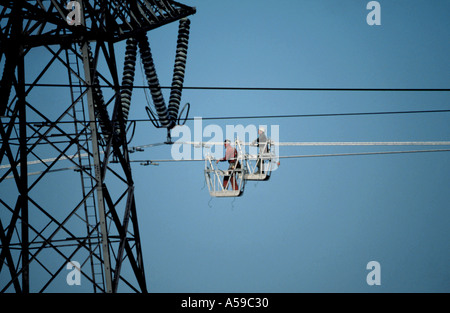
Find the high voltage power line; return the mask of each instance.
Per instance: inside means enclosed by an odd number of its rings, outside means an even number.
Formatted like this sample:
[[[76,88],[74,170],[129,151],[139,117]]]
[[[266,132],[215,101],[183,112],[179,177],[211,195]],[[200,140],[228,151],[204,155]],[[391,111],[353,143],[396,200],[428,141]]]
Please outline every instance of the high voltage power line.
[[[305,158],[328,157],[355,156],[383,155],[400,154],[430,153],[437,152],[450,152],[450,149],[430,149],[426,150],[416,150],[394,151],[386,151],[368,152],[346,153],[317,154],[294,155],[276,156],[277,159],[292,159]],[[148,162],[148,164],[141,164],[144,165],[152,165],[157,163],[174,162],[194,162],[205,161],[205,159],[182,159],[178,160],[174,159],[156,159],[152,160],[131,160],[130,162],[140,163],[144,163]],[[265,159],[263,156],[261,159]]]
[[[158,88],[165,89],[195,90],[224,90],[247,91],[341,91],[348,92],[352,91],[359,92],[450,92],[450,88],[350,88],[328,87],[250,87],[246,86],[242,87],[234,86],[184,86],[180,88],[174,88],[171,86],[158,86]],[[34,84],[26,83],[25,86],[38,87],[71,87],[71,84],[41,83]],[[118,85],[96,85],[80,84],[80,87],[120,88],[123,86]],[[149,85],[136,85],[132,86],[127,86],[127,88],[142,89],[148,89]]]
[[[414,141],[402,142],[397,142],[272,142],[272,145],[281,146],[450,146],[450,141]],[[350,153],[328,154],[306,155],[275,156],[278,158],[299,158],[318,157],[341,156],[375,155],[392,154],[416,153],[433,152],[449,152],[450,149],[423,149],[421,150],[387,151],[367,152]],[[26,164],[31,165],[44,164],[56,161],[70,160],[88,156],[89,154],[65,156],[58,158],[41,159],[33,161],[30,161]],[[172,144],[199,146],[203,146],[222,145],[222,142],[176,142]],[[129,162],[169,162],[192,161],[205,161],[205,159],[182,159],[180,160],[170,159],[164,160],[134,160]],[[142,149],[155,146],[166,145],[162,143],[155,144],[151,144],[134,147],[134,150],[139,151],[143,151]],[[0,169],[7,169],[11,167],[10,163],[4,165],[0,165]],[[241,145],[254,145],[250,143],[240,142]],[[140,148],[141,150],[135,149]]]
[[[348,92],[449,92],[450,88],[334,88],[329,88],[289,87],[240,87],[232,86],[228,87],[224,86],[185,86],[177,89],[196,90],[253,91],[325,91]],[[450,109],[440,109],[438,110],[418,110],[396,111],[366,112],[329,113],[309,114],[296,114],[274,115],[244,116],[203,117],[200,117],[204,120],[222,120],[245,119],[261,119],[284,118],[328,117],[349,116],[380,115],[409,114],[442,113],[449,113]],[[25,86],[32,87],[71,87],[71,84],[38,83],[34,84],[27,83]],[[73,121],[61,121],[55,122],[51,121],[43,122],[35,122],[31,121],[26,124],[56,124],[73,123]],[[148,118],[144,119],[129,119],[128,122],[141,122],[156,121],[155,119]],[[122,88],[122,86],[104,85],[95,85],[95,87],[106,88]],[[140,85],[135,85],[127,88],[144,89],[148,89],[150,86]],[[173,89],[173,86],[160,86],[161,89]],[[80,87],[94,87],[94,85],[81,84]],[[191,121],[197,118],[192,118],[186,117],[183,121]],[[91,121],[87,120],[77,121],[84,123],[90,123]]]
[[[243,116],[203,117],[189,117],[183,120],[192,121],[197,119],[208,120],[223,120],[246,119],[266,119],[297,118],[320,117],[328,117],[351,116],[378,115],[388,115],[411,114],[441,113],[450,113],[450,109],[442,109],[438,110],[420,110],[398,111],[363,112],[332,113],[304,114],[296,114],[274,115]],[[75,121],[56,121],[58,122],[50,121],[45,122],[39,121],[30,121],[26,124],[38,124],[43,126],[47,125],[47,126],[55,124],[73,124]],[[144,119],[129,119],[128,122],[148,122],[153,120],[149,118]],[[89,123],[92,121],[86,120],[81,120],[77,123]]]

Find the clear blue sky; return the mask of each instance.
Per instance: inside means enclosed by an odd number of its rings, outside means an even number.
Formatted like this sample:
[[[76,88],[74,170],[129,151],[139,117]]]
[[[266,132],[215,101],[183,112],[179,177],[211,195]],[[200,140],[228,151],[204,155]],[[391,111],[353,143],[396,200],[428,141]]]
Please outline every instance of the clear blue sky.
[[[411,155],[373,156],[282,160],[282,165],[268,182],[248,182],[244,197],[235,199],[211,199],[204,184],[202,163],[164,164],[135,171],[140,223],[145,225],[143,239],[150,290],[157,292],[374,292],[450,291],[450,246],[449,241],[450,201],[449,152]],[[191,33],[185,86],[400,88],[448,88],[450,82],[449,1],[381,1],[381,26],[369,26],[366,22],[366,1],[248,1],[190,1],[185,3],[197,6],[197,14],[191,18]],[[448,93],[380,93],[213,91],[184,91],[183,100],[192,104],[191,116],[230,116],[394,111],[450,108]],[[450,140],[450,117],[448,113],[437,114],[369,116],[291,119],[220,121],[216,124],[255,124],[280,125],[280,141],[373,141]],[[174,51],[176,28],[176,24],[154,31],[150,36],[161,83],[170,85],[172,61],[166,54]],[[163,141],[164,133],[149,126],[140,126],[135,142],[141,144]],[[302,148],[282,148],[279,155],[364,151],[360,149]],[[382,286],[366,285],[366,265],[371,259],[381,263]],[[155,148],[141,154],[147,157],[170,156],[168,148]],[[204,121],[205,126],[218,121]],[[143,113],[135,108],[136,117]]]
[[[233,199],[211,199],[204,184],[203,162],[164,163],[159,166],[141,167],[137,162],[132,165],[136,187],[135,192],[148,287],[153,292],[450,292],[450,227],[450,153],[443,152],[414,154],[288,159],[281,160],[281,166],[268,182],[247,182],[244,197]],[[197,12],[192,18],[185,86],[353,88],[448,88],[450,84],[450,19],[450,2],[417,0],[381,1],[381,26],[369,26],[366,22],[366,1],[307,0],[303,1],[231,0],[225,1],[185,0],[180,2],[197,7]],[[448,92],[337,92],[184,90],[181,103],[191,102],[191,117],[337,113],[450,109]],[[248,120],[204,121],[204,126],[214,123],[223,127],[236,124],[279,125],[281,141],[450,141],[450,113],[417,114]],[[178,23],[173,23],[148,33],[161,85],[171,85]],[[381,151],[385,148],[280,147],[280,155]],[[149,123],[138,123],[132,146],[165,141],[165,130],[156,129]],[[170,146],[149,148],[131,156],[136,159],[170,159]],[[142,89],[133,94],[130,118],[145,119],[145,99]],[[381,286],[368,286],[366,264],[373,259],[381,264]],[[67,287],[63,275],[60,289],[69,292],[92,290],[88,283],[79,287]],[[77,182],[76,173],[56,173],[56,180]],[[118,63],[122,63],[124,47],[122,43],[117,45]],[[145,84],[138,73],[135,84]],[[49,204],[58,201],[55,196],[48,197]]]

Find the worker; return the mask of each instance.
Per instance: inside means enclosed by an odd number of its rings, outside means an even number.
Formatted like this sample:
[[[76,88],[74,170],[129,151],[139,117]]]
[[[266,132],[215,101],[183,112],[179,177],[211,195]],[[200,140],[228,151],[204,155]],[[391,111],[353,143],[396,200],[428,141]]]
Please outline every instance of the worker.
[[[226,150],[225,152],[225,156],[223,158],[216,160],[217,165],[219,162],[228,161],[229,165],[228,172],[229,175],[224,175],[223,185],[224,189],[227,189],[230,178],[231,178],[231,183],[233,190],[239,190],[239,187],[237,183],[236,177],[235,170],[241,168],[241,165],[237,159],[238,154],[236,149],[230,145],[230,140],[226,139],[224,142],[224,146]]]
[[[253,174],[264,174],[264,162],[263,155],[269,152],[269,141],[265,133],[265,128],[263,127],[259,127],[258,134],[258,138],[251,143],[256,146],[259,147],[259,154],[258,154],[256,167],[257,169],[255,173]]]

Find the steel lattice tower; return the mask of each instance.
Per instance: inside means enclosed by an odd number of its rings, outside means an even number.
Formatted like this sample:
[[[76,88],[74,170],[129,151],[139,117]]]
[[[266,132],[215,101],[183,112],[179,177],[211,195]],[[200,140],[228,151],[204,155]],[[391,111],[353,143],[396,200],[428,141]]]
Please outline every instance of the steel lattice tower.
[[[130,101],[123,87],[127,72],[121,78],[116,63],[115,44],[121,41],[144,37],[151,30],[194,14],[196,9],[170,0],[79,0],[81,25],[68,25],[67,0],[0,0],[0,63],[3,68],[0,89],[0,168],[0,291],[24,293],[46,291],[66,274],[68,262],[75,260],[80,263],[83,281],[92,283],[94,292],[118,292],[120,286],[136,292],[147,292],[132,174],[126,135],[126,123]],[[66,74],[67,82],[57,81],[69,88],[58,88],[46,83],[54,82],[46,75],[52,71]],[[74,170],[60,174],[62,160]],[[40,280],[29,279],[38,275]],[[77,195],[76,201],[69,201]]]

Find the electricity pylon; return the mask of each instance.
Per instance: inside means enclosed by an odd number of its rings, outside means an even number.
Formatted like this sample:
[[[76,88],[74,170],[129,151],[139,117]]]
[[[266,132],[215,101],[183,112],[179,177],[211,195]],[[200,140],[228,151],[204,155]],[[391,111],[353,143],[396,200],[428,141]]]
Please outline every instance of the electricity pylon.
[[[126,137],[126,124],[132,87],[124,90],[124,81],[130,77],[125,71],[121,82],[116,62],[115,43],[134,38],[144,38],[147,32],[195,13],[195,8],[169,0],[80,0],[71,2],[58,0],[0,0],[0,63],[3,68],[0,91],[0,291],[21,293],[54,291],[66,276],[68,268],[78,270],[83,281],[92,284],[94,292],[147,291],[133,180]]]

